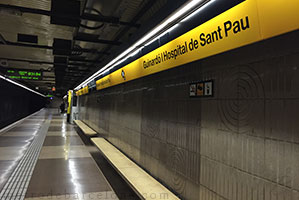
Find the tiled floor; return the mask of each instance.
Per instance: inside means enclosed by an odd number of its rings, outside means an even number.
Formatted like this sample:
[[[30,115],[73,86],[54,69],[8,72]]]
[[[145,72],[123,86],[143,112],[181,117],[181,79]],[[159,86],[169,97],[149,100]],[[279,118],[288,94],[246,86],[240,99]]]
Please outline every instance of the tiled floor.
[[[81,139],[77,134],[73,126],[66,123],[65,116],[57,114],[57,110],[47,110],[39,113],[25,120],[20,124],[4,133],[0,133],[0,192],[3,187],[32,142],[43,128],[46,121],[48,122],[47,133],[27,189],[25,199],[118,199],[114,192],[91,156],[87,148],[83,143]],[[48,117],[51,121],[47,121]]]
[[[44,143],[44,146],[62,146],[79,145],[83,145],[83,144],[79,136],[47,136]]]

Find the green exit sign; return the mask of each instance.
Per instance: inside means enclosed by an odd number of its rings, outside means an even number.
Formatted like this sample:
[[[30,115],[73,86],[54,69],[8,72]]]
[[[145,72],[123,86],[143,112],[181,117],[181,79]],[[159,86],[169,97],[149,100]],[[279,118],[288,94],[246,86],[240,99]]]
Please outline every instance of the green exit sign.
[[[42,71],[22,70],[24,69],[7,69],[6,72],[6,74],[9,78],[14,79],[31,80],[42,80],[43,75],[42,72]]]

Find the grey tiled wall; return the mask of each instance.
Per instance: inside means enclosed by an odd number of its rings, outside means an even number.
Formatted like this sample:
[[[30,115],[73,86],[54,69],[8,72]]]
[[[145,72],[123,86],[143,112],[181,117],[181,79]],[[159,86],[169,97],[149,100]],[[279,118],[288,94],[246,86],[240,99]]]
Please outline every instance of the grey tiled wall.
[[[152,174],[156,178],[174,191],[184,199],[223,200],[299,200],[299,46],[299,37],[298,31],[218,55],[173,69],[84,96],[80,97],[80,118],[106,137],[110,141]],[[206,98],[189,98],[189,82],[214,79],[214,97]]]

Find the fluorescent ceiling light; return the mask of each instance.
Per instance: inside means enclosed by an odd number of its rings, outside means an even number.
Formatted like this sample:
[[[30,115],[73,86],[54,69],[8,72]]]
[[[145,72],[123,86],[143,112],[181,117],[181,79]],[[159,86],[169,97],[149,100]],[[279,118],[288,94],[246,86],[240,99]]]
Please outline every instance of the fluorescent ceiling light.
[[[212,4],[212,2],[217,1],[215,0],[211,0],[209,1],[204,4],[198,9],[189,15],[184,18],[181,22],[184,22],[190,19],[200,12],[200,11],[204,9]]]
[[[135,52],[139,50],[143,47],[144,44],[148,44],[153,38],[157,38],[157,34],[159,34],[158,37],[159,37],[163,34],[170,28],[179,22],[178,20],[183,17],[195,8],[207,0],[190,0],[184,5],[176,11],[152,30],[149,32],[139,40],[126,50],[112,60],[102,68],[95,73],[76,87],[75,90],[77,90],[85,86],[92,80],[100,75],[101,75],[110,70],[118,64],[122,62],[124,60],[131,56],[130,53],[134,51]],[[163,29],[167,28],[168,26],[168,29],[164,31],[163,30]],[[164,32],[160,33],[162,31]]]
[[[1,75],[0,74],[0,78],[1,78],[9,82],[25,89],[29,91],[39,95],[43,97],[47,97],[46,96],[42,94],[27,87],[12,80],[5,77]]]
[[[147,42],[145,45],[146,46],[150,45],[150,44],[166,34],[167,33],[168,33],[175,29],[180,25],[178,23],[174,25],[173,26],[157,36]]]

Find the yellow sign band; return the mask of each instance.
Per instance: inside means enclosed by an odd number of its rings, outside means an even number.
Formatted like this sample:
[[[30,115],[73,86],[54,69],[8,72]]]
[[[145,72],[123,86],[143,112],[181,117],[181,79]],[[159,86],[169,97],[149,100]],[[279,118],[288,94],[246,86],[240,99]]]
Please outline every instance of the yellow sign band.
[[[76,95],[79,96],[86,94],[88,94],[89,90],[88,86],[87,86],[83,88],[77,91],[76,90]]]
[[[188,32],[149,53],[121,68],[106,76],[96,81],[96,88],[99,90],[149,75],[185,64],[194,61],[214,55],[243,46],[298,29],[299,27],[299,0],[247,0],[232,8]]]

